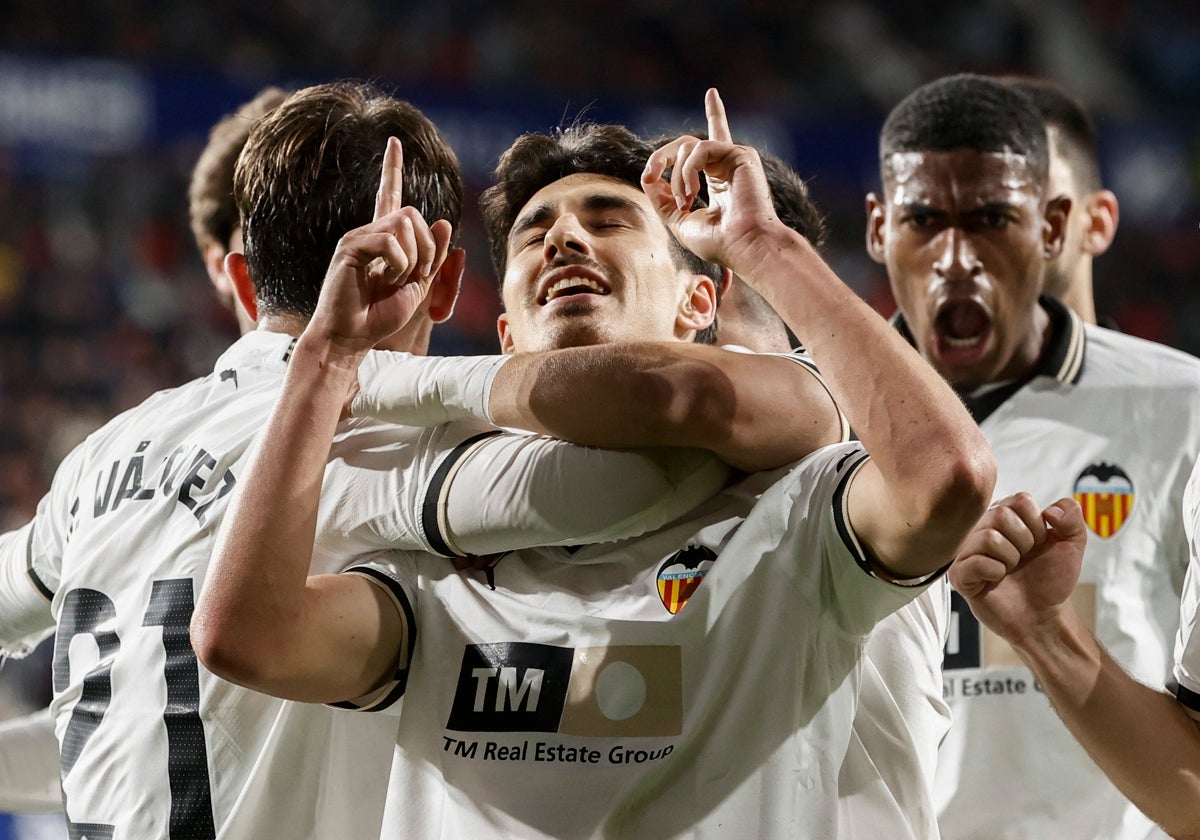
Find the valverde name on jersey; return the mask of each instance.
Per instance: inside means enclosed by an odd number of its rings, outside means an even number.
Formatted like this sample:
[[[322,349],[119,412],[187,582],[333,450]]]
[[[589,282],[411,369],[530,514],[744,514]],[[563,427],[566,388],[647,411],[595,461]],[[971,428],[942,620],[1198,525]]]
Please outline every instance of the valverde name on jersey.
[[[217,472],[220,459],[199,446],[180,444],[147,472],[144,454],[151,446],[152,441],[142,440],[128,458],[97,470],[95,474],[95,494],[93,502],[93,517],[97,519],[116,510],[126,501],[144,501],[170,496],[189,509],[201,527],[206,523],[206,515],[213,503],[229,494],[236,486],[236,479],[229,467]],[[72,521],[77,515],[81,501],[77,498],[71,507]],[[81,484],[86,487],[86,477]]]

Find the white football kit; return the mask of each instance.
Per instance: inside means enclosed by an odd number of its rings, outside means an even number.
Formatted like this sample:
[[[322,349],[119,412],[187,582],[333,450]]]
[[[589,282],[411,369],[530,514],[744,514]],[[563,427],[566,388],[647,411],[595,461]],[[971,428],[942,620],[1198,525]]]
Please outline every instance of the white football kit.
[[[62,810],[62,796],[59,781],[59,750],[49,710],[41,710],[27,716],[11,719],[0,724],[0,812],[21,813],[54,813]]]
[[[753,475],[680,520],[644,537],[609,545],[531,549],[506,554],[485,573],[458,573],[416,552],[383,555],[359,571],[389,588],[409,623],[412,661],[400,678],[405,702],[391,706],[400,719],[399,760],[393,772],[384,837],[656,837],[699,836],[836,838],[838,830],[838,773],[849,741],[865,635],[884,617],[924,590],[874,578],[845,516],[843,491],[867,455],[854,443],[825,447],[788,470]]]
[[[849,748],[839,776],[839,840],[936,840],[940,836],[934,794],[938,750],[951,725],[951,711],[942,694],[942,657],[950,625],[950,586],[944,577],[937,580],[917,598],[881,620],[866,642],[858,705]]]
[[[241,338],[219,359],[211,375],[154,396],[96,431],[64,460],[32,523],[0,537],[0,652],[19,655],[56,626],[52,707],[62,752],[62,783],[72,836],[124,840],[151,838],[372,838],[378,836],[397,723],[386,716],[350,714],[318,705],[281,701],[220,680],[198,665],[189,640],[189,623],[227,496],[235,487],[252,441],[269,416],[294,341],[289,336],[257,331]],[[339,572],[355,555],[396,545],[452,553],[452,547],[481,552],[562,541],[582,533],[601,540],[643,532],[677,516],[721,487],[726,471],[706,455],[679,450],[648,455],[591,451],[536,436],[497,435],[476,423],[407,430],[370,420],[352,420],[338,429],[324,483],[312,572]],[[524,520],[503,509],[504,521],[492,529],[495,506],[453,502],[463,486],[466,499],[505,493],[533,500]],[[492,453],[487,474],[459,464],[453,476],[441,464],[460,444]],[[449,505],[421,507],[431,482],[442,488]],[[626,479],[645,495],[600,493]]]
[[[1184,488],[1200,447],[1200,361],[1170,348],[1083,323],[1056,300],[1042,298],[1055,326],[1054,338],[1030,380],[993,388],[965,399],[993,448],[998,466],[996,498],[1028,490],[1042,506],[1071,495],[1081,503],[1089,530],[1081,577],[1072,599],[1083,620],[1122,666],[1137,679],[1159,688],[1168,681],[1179,614],[1179,599],[1188,556],[1182,513]],[[1111,784],[1062,725],[1035,680],[1009,646],[976,621],[962,599],[955,595],[953,625],[944,664],[944,689],[955,719],[939,757],[937,788],[942,833],[949,840],[1040,840],[1051,837],[1126,840],[1166,837]]]
[[[1175,647],[1174,690],[1177,698],[1188,710],[1192,717],[1200,719],[1200,461],[1189,480],[1185,495],[1184,518],[1190,549],[1190,561],[1180,605],[1180,624]]]
[[[933,792],[938,748],[950,726],[950,709],[943,699],[941,662],[950,622],[950,589],[947,579],[940,577],[921,594],[881,620],[871,632],[864,649],[859,698],[848,748],[839,775],[839,840],[937,840],[939,834]],[[819,379],[823,379],[812,360],[802,349],[785,356],[806,366]],[[843,426],[843,439],[851,433],[847,424]]]

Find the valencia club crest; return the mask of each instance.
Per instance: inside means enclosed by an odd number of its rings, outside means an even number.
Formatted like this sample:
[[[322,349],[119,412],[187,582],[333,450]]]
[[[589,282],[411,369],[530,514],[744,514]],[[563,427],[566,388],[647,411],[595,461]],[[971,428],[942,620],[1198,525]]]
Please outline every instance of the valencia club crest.
[[[1114,535],[1130,517],[1135,501],[1134,487],[1129,476],[1118,466],[1102,462],[1087,467],[1076,480],[1073,496],[1081,506],[1084,518],[1090,529],[1101,538],[1108,538]]]
[[[657,577],[658,592],[665,608],[672,614],[678,613],[685,605],[700,584],[715,560],[717,555],[711,549],[701,546],[690,546],[669,557],[660,568]]]

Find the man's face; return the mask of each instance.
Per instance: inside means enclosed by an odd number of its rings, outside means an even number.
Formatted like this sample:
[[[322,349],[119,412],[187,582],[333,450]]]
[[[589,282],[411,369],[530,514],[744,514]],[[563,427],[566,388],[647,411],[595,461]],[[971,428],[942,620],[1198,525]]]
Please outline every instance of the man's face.
[[[668,232],[641,190],[605,175],[574,174],[541,188],[520,210],[508,238],[507,266],[501,289],[505,309],[498,322],[502,350],[509,353],[616,342],[667,340],[689,340],[712,320],[712,283],[677,264]]]
[[[1060,246],[1064,216],[1059,202],[1043,210],[1043,189],[1023,156],[958,149],[950,151],[896,153],[884,163],[885,198],[869,197],[868,248],[873,258],[886,265],[894,296],[907,321],[922,355],[951,383],[964,387],[1016,378],[1031,369],[1042,348],[1046,320],[1037,303],[1046,258]]]

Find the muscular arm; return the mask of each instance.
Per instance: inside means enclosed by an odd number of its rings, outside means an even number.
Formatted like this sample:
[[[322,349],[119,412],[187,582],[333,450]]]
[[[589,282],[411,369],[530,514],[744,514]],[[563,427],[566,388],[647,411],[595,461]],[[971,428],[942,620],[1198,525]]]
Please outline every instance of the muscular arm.
[[[641,344],[582,348],[517,356],[499,370],[491,391],[490,415],[498,425],[522,427],[584,445],[615,448],[674,446],[708,449],[732,466],[745,471],[769,469],[794,461],[821,447],[845,439],[841,417],[826,388],[808,369],[782,357],[737,353],[701,344]]]
[[[232,496],[192,624],[192,642],[200,661],[217,675],[266,693],[302,701],[333,702],[361,696],[384,683],[395,669],[405,630],[401,617],[382,589],[359,575],[307,576],[314,543],[320,489],[330,444],[347,388],[356,375],[356,365],[342,364],[302,337],[295,347],[278,401],[237,491]]]
[[[1065,725],[1103,771],[1136,806],[1178,840],[1200,839],[1200,722],[1191,718],[1183,705],[1170,695],[1142,684],[1127,674],[1086,629],[1068,602],[1054,621],[1013,644],[1019,655],[1041,684]]]
[[[1010,643],[1044,689],[1065,725],[1114,784],[1138,807],[1177,838],[1200,839],[1200,727],[1179,701],[1128,676],[1085,627],[1068,599],[1078,580],[1086,539],[1082,514],[1075,500],[1062,499],[1042,511],[1028,494],[1020,493],[996,503],[967,538],[950,572],[951,581],[980,621]]]
[[[495,356],[473,359],[397,358],[396,354],[373,354],[360,369],[361,388],[353,403],[353,412],[404,425],[430,425],[467,416],[505,427],[525,429],[586,446],[611,448],[676,447],[707,449],[738,470],[753,471],[778,467],[845,438],[843,420],[825,386],[811,370],[787,358],[733,352],[715,347],[684,343],[643,343],[576,348],[515,355],[502,363]]]
[[[961,541],[987,506],[995,479],[995,462],[979,429],[948,385],[901,337],[824,263],[808,241],[776,218],[762,166],[754,149],[733,144],[721,101],[713,89],[705,99],[711,140],[681,138],[656,151],[642,177],[642,187],[678,239],[701,257],[724,264],[761,294],[805,345],[820,368],[837,403],[872,456],[850,486],[848,502],[852,527],[884,572],[901,579],[923,577],[948,563]],[[702,175],[707,178],[711,206],[692,208]],[[669,184],[662,176],[672,167]]]
[[[820,366],[832,392],[872,458],[850,486],[848,501],[852,526],[884,570],[898,578],[917,578],[948,564],[960,542],[988,504],[996,469],[985,438],[952,390],[886,322],[835,275],[803,237],[779,224],[768,231],[758,252],[738,274],[749,279],[801,339]]]

